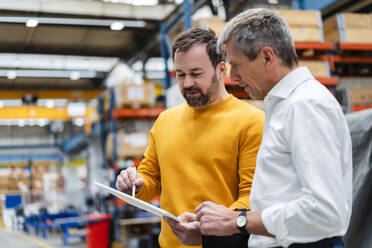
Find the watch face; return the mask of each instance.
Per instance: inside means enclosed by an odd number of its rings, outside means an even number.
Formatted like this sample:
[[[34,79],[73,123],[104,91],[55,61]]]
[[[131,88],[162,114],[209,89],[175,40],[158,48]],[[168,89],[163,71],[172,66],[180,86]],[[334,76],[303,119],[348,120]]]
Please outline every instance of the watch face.
[[[245,227],[247,221],[245,216],[241,216],[241,215],[237,217],[236,222],[237,226],[240,227]]]

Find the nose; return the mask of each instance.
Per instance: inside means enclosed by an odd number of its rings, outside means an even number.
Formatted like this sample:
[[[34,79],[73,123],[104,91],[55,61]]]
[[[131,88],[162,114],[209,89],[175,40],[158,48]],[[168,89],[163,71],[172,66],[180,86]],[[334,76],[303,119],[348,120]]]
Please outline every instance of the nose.
[[[240,82],[240,78],[239,74],[234,71],[236,70],[231,69],[230,72],[230,78],[231,82]]]
[[[183,84],[184,88],[189,88],[195,85],[195,84],[194,82],[190,76],[186,75],[184,79],[184,80]]]

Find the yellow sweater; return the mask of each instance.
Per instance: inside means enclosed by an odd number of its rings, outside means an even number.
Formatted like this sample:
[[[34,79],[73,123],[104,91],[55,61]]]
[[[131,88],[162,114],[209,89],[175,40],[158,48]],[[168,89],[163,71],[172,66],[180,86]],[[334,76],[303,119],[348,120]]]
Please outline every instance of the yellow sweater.
[[[264,112],[230,95],[228,98],[214,105],[197,108],[189,107],[186,103],[175,107],[163,112],[158,118],[151,131],[148,146],[143,159],[137,171],[146,183],[136,197],[148,201],[161,193],[160,204],[162,208],[177,216],[186,211],[192,213],[197,205],[207,200],[230,207],[231,209],[240,208],[249,208],[249,198],[256,162],[256,157],[262,136],[264,124]],[[180,244],[168,225],[162,220],[159,241],[161,248],[168,248],[189,247]]]

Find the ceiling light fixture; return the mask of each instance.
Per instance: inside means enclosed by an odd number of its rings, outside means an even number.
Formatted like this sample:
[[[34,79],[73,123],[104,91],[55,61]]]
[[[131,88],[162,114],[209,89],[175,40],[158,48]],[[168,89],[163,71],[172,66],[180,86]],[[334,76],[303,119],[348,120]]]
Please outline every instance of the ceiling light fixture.
[[[17,75],[16,71],[7,71],[7,78],[10,80],[14,80],[15,79]]]
[[[15,70],[17,71],[11,70],[0,70],[0,77],[6,77],[11,80],[11,79],[15,79],[17,77],[29,77],[50,78],[74,78],[71,80],[77,80],[81,78],[96,78],[97,76],[97,72],[92,70],[77,71],[57,70]]]
[[[110,29],[116,31],[124,29],[125,25],[123,23],[119,22],[114,22],[110,25]]]
[[[268,0],[268,3],[271,4],[279,4],[279,1],[277,0]]]
[[[78,71],[73,71],[72,73],[71,71],[70,78],[72,80],[79,80],[81,76],[80,72]]]
[[[30,19],[26,21],[26,26],[29,27],[34,27],[38,26],[39,23],[37,19]]]
[[[46,105],[47,108],[53,108],[54,107],[54,103],[53,100],[48,100],[45,105]]]
[[[71,18],[59,18],[39,17],[36,19],[30,19],[30,17],[18,17],[10,16],[8,17],[0,17],[0,23],[26,23],[26,27],[35,27],[40,24],[53,25],[61,25],[84,26],[110,27],[114,23],[122,23],[125,27],[142,28],[146,26],[146,22],[141,20],[117,20],[95,19]]]

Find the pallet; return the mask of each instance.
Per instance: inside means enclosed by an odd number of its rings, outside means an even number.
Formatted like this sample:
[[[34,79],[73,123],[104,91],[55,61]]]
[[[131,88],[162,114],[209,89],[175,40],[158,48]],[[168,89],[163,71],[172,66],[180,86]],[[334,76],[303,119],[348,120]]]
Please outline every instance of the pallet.
[[[116,107],[119,108],[124,108],[137,109],[146,108],[150,108],[154,107],[154,104],[146,103],[138,103],[134,102],[132,103],[128,103],[122,104]]]
[[[341,13],[325,20],[324,23],[324,37],[326,41],[334,42],[353,43],[372,43],[372,15],[370,14]]]

